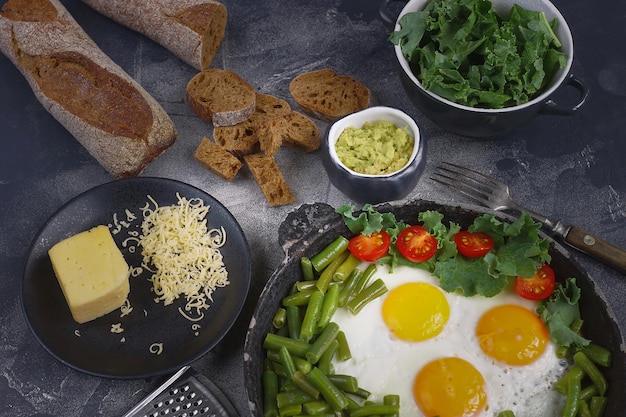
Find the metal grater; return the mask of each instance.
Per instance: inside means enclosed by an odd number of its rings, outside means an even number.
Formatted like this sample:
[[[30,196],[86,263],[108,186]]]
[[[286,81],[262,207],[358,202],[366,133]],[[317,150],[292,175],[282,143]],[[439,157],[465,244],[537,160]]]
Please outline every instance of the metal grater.
[[[212,382],[189,366],[185,366],[177,372],[122,417],[158,417],[162,416],[173,417],[237,417],[238,415],[231,403],[226,397]]]

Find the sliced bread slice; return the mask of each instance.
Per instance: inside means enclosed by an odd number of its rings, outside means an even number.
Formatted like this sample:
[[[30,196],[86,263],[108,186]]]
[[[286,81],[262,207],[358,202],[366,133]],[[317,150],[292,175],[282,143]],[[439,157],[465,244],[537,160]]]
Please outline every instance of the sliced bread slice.
[[[304,112],[325,122],[332,122],[341,117],[369,107],[371,103],[371,97],[370,90],[360,82],[349,76],[336,74],[334,70],[327,68],[300,74],[291,81],[289,88],[291,95]]]
[[[236,175],[244,164],[239,159],[219,145],[204,137],[197,148],[194,154],[195,159],[206,169],[211,172],[229,181]]]
[[[292,112],[272,118],[266,121],[259,127],[258,132],[260,147],[263,152],[267,154],[273,154],[283,145],[295,148],[305,152],[310,152],[320,148],[320,136],[318,128],[314,121],[303,114],[296,111],[290,111]]]
[[[268,119],[283,114],[287,113],[291,110],[290,106],[286,101],[271,95],[258,93],[256,96],[255,112],[246,120],[233,126],[225,126],[215,127],[213,131],[213,135],[215,142],[236,155],[241,156],[257,152],[259,139],[257,133],[258,126]]]
[[[246,120],[251,116],[255,109],[256,95],[254,88],[247,82],[234,72],[222,69],[207,69],[194,76],[189,82],[186,89],[186,100],[188,104],[200,118],[217,126],[231,126]]]
[[[284,205],[294,203],[296,199],[285,180],[273,156],[274,155],[256,154],[243,156],[245,161],[252,174],[269,204],[272,206]]]

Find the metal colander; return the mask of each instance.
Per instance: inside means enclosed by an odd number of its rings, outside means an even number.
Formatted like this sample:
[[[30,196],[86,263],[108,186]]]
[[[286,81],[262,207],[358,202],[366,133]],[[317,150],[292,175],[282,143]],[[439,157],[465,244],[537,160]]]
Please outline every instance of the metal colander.
[[[237,417],[238,415],[231,403],[221,391],[208,379],[190,367],[186,365],[151,393],[122,417],[159,417],[163,416],[172,417]]]

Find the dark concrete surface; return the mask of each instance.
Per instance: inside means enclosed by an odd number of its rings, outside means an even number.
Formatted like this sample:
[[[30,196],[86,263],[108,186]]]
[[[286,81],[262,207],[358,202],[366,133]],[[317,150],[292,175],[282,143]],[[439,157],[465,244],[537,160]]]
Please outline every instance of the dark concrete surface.
[[[260,92],[274,94],[294,104],[287,91],[290,79],[302,72],[327,66],[363,81],[382,103],[402,109],[415,118],[428,144],[428,160],[424,174],[409,199],[421,198],[450,204],[470,202],[427,179],[438,162],[446,160],[477,168],[510,184],[514,197],[529,208],[579,226],[617,246],[626,248],[626,55],[617,46],[626,44],[626,3],[609,1],[555,0],[555,4],[568,21],[574,37],[575,59],[572,72],[590,88],[591,95],[579,112],[571,116],[538,116],[529,124],[497,140],[469,139],[445,132],[424,118],[407,100],[396,71],[392,46],[387,40],[389,31],[378,16],[378,0],[320,0],[316,1],[224,0],[229,13],[226,37],[212,66],[234,70]],[[42,348],[30,332],[22,311],[20,288],[23,264],[33,237],[49,217],[68,200],[93,187],[112,180],[70,134],[46,112],[33,95],[22,76],[5,57],[0,57],[0,116],[1,134],[0,162],[0,416],[25,416],[86,417],[122,415],[160,384],[161,378],[145,380],[114,380],[89,376],[63,365]],[[304,203],[323,202],[336,206],[349,201],[327,181],[318,151],[306,155],[286,149],[280,151],[276,158],[299,202],[290,206],[269,208],[249,172],[244,169],[230,184],[203,170],[191,157],[202,136],[211,136],[211,127],[197,118],[183,100],[186,83],[197,72],[153,42],[103,17],[76,0],[62,0],[71,13],[106,53],[147,89],[170,114],[179,131],[178,142],[142,174],[177,179],[205,190],[224,204],[240,222],[253,252],[253,278],[248,300],[234,328],[214,350],[192,364],[224,391],[242,416],[248,414],[242,367],[243,342],[248,322],[264,283],[283,258],[276,233],[288,213]],[[594,278],[620,323],[622,334],[626,329],[626,277],[573,250],[571,255]],[[318,121],[321,132],[327,126]]]

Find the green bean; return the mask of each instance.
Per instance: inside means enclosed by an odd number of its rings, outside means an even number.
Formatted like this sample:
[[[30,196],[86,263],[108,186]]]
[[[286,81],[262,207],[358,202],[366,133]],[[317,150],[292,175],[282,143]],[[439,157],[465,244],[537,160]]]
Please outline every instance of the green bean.
[[[298,291],[292,294],[285,296],[282,300],[282,304],[284,307],[295,306],[304,306],[308,304],[313,293],[318,290],[308,290]]]
[[[264,404],[263,402],[264,412],[264,417],[274,417],[278,415],[278,409],[276,400],[278,392],[278,377],[274,372],[270,371],[265,371],[262,376],[263,380]]]
[[[321,291],[313,290],[308,305],[303,318],[299,336],[299,340],[308,343],[314,336],[318,319],[321,311],[324,295]]]
[[[564,395],[568,395],[567,394],[568,381],[575,378],[581,381],[585,374],[583,369],[580,366],[575,364],[563,377],[555,383],[554,388],[560,393]]]
[[[337,268],[333,275],[333,281],[340,282],[344,282],[350,276],[355,268],[361,263],[361,260],[354,256],[353,254],[349,253],[349,254],[342,264]]]
[[[318,389],[331,408],[336,411],[340,411],[348,407],[348,401],[344,393],[331,382],[326,375],[324,375],[318,367],[313,367],[311,371],[306,375],[309,382]]]
[[[374,404],[372,405],[365,405],[355,410],[350,413],[350,417],[360,417],[378,415],[391,415],[399,413],[399,405],[386,405]]]
[[[316,285],[317,281],[315,280],[311,280],[309,281],[297,281],[295,284],[297,291],[312,290],[316,288]]]
[[[570,326],[570,328],[573,332],[577,333],[580,332],[584,323],[584,322],[582,319],[578,318],[579,319],[575,319]]]
[[[357,379],[353,376],[349,375],[333,374],[335,375],[328,375],[329,380],[335,384],[338,388],[345,392],[349,393],[353,393],[357,392],[358,388],[359,388]]]
[[[595,385],[591,384],[583,388],[581,387],[580,399],[586,401],[590,400],[593,396],[597,395],[598,393],[597,387]]]
[[[566,402],[560,414],[564,417],[575,417],[578,411],[581,386],[581,381],[577,378],[572,378],[567,381],[567,393]]]
[[[337,352],[337,357],[338,361],[342,362],[352,358],[351,352],[344,332],[340,331],[337,336],[336,339],[339,344]]]
[[[281,345],[278,352],[279,354],[280,362],[283,366],[285,370],[286,376],[291,379],[292,379],[296,371],[296,367],[290,353],[284,344],[282,347]]]
[[[348,406],[347,408],[348,414],[357,409],[361,407],[361,405],[355,400],[349,396],[345,396],[348,401]]]
[[[383,404],[387,405],[391,405],[398,406],[399,408],[400,403],[400,399],[399,395],[392,394],[388,394],[383,397]],[[389,416],[393,417],[397,417],[399,416],[399,412],[391,415]]]
[[[330,375],[334,373],[334,368],[332,363],[332,359],[333,359],[338,349],[339,345],[338,341],[335,338],[330,345],[321,356],[317,364],[321,371],[325,373],[326,375]]]
[[[294,389],[294,390],[279,392],[276,396],[276,400],[279,410],[283,409],[288,406],[296,404],[299,405],[315,400],[316,399],[303,391],[299,389]]]
[[[590,410],[592,417],[602,417],[605,411],[607,403],[607,398],[603,396],[593,396],[590,401]]]
[[[580,366],[589,377],[593,383],[598,389],[599,396],[604,396],[608,387],[607,381],[595,364],[590,360],[584,352],[576,352],[573,357],[574,362]]]
[[[291,355],[291,357],[297,370],[299,370],[306,373],[310,371],[312,365],[305,359],[301,357]],[[280,363],[280,356],[278,350],[267,350],[267,358],[274,362]]]
[[[320,316],[317,325],[317,329],[320,330],[327,326],[336,311],[338,307],[339,285],[337,284],[331,284],[328,288],[324,297],[320,313]]]
[[[302,323],[301,312],[299,306],[286,306],[287,325],[289,337],[293,339],[299,339],[300,331]]]
[[[314,256],[311,260],[313,268],[317,271],[320,272],[327,266],[335,259],[347,249],[349,241],[348,239],[340,235],[336,240],[332,242],[319,253]]]
[[[363,399],[368,399],[371,394],[372,393],[366,390],[361,387],[359,387],[353,394]]]
[[[294,384],[298,388],[312,397],[318,399],[320,395],[319,390],[310,383],[306,377],[305,374],[299,371],[294,374],[292,380]]]
[[[348,302],[347,307],[352,314],[356,314],[367,304],[374,299],[382,295],[388,291],[383,280],[382,279],[378,279],[364,289]]]
[[[587,402],[583,400],[579,399],[578,404],[578,411],[577,416],[580,417],[591,417],[591,414],[589,406]]]
[[[360,278],[353,290],[351,296],[355,296],[361,292],[368,284],[371,279],[377,271],[377,265],[372,263],[368,265],[368,266],[363,273]]]
[[[286,337],[289,337],[289,331],[287,327],[285,326],[281,326],[283,327],[277,328],[275,333],[278,335]]]
[[[510,410],[505,410],[498,413],[497,417],[515,417],[515,414]]]
[[[264,340],[263,346],[265,349],[278,351],[283,344],[293,356],[305,357],[306,353],[310,346],[308,343],[298,340],[293,339],[283,336],[277,335],[269,332]]]
[[[354,290],[364,272],[362,269],[355,268],[352,273],[347,279],[344,283],[339,295],[338,300],[338,306],[343,307],[348,301],[352,295],[352,293]]]
[[[282,328],[286,322],[286,310],[283,308],[278,308],[275,314],[272,322],[274,327],[278,329],[278,328]]]
[[[303,404],[303,410],[309,415],[320,415],[323,413],[327,413],[331,410],[328,404],[324,401],[312,401]]]
[[[340,330],[338,325],[334,322],[330,322],[324,329],[322,332],[310,346],[308,352],[307,350],[306,355],[307,360],[313,364],[317,363],[322,355],[330,345],[336,338]]]
[[[584,352],[588,358],[596,364],[603,367],[610,367],[611,363],[612,356],[610,350],[596,344],[592,343],[584,347],[580,348],[580,351]]]
[[[327,289],[332,281],[334,273],[338,268],[345,260],[348,256],[350,252],[346,251],[341,254],[328,265],[321,273],[316,283],[317,288],[324,293],[328,290]]]
[[[292,404],[279,409],[279,413],[281,417],[286,417],[297,416],[301,414],[302,412],[303,406],[300,404]]]
[[[302,258],[301,256],[301,267],[304,281],[309,281],[314,280],[314,275],[313,268],[311,260],[307,257],[303,256]]]

